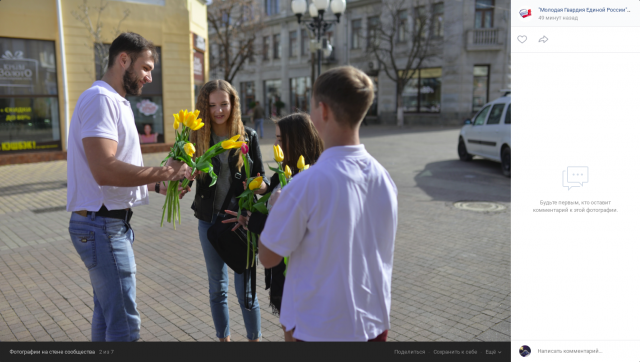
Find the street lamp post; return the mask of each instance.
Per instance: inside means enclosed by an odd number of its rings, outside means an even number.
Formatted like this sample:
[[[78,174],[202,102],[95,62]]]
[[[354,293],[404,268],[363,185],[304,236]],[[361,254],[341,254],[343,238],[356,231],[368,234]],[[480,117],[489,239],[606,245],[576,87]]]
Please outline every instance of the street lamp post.
[[[307,4],[306,0],[293,0],[291,5],[294,13],[297,16],[299,24],[304,23],[308,29],[312,32],[316,39],[317,76],[321,74],[322,54],[324,50],[327,57],[331,54],[332,47],[327,40],[326,46],[321,45],[322,38],[333,23],[339,23],[340,17],[346,8],[346,0],[314,0],[309,6],[309,14],[312,20],[301,20],[307,9]],[[336,17],[336,21],[328,21],[324,19],[324,14],[330,3],[332,11]]]

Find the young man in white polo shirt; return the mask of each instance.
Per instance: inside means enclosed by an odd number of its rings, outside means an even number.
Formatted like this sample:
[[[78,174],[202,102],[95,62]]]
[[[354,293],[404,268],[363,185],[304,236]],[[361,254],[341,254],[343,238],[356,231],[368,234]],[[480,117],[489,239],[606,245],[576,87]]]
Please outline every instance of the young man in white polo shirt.
[[[284,256],[290,256],[285,284],[280,321],[296,339],[304,341],[385,341],[390,324],[391,282],[394,243],[397,224],[397,188],[388,173],[365,149],[358,139],[360,124],[373,100],[374,90],[370,78],[361,71],[352,67],[338,67],[324,73],[314,82],[311,118],[324,142],[325,150],[315,165],[298,175],[285,187],[271,211],[260,240],[259,257],[266,269],[276,266]]]
[[[139,339],[140,319],[135,303],[136,289],[136,266],[132,246],[135,235],[129,224],[133,207],[148,204],[148,189],[166,194],[166,188],[161,185],[160,181],[179,180],[190,176],[190,168],[184,163],[170,160],[165,167],[144,167],[133,112],[124,95],[140,95],[143,85],[152,81],[151,75],[157,55],[154,45],[136,33],[123,33],[114,40],[109,50],[109,67],[104,77],[81,95],[74,110],[69,130],[67,166],[68,187],[67,211],[72,211],[69,230],[73,244],[89,272],[94,294],[94,308],[92,324],[92,341],[134,341]]]

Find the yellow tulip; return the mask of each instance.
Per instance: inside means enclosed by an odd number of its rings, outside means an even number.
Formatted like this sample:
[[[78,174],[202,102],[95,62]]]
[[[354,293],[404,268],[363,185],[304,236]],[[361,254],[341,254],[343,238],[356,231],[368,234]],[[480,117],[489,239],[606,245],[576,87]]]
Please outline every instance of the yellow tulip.
[[[203,123],[201,119],[197,119],[195,120],[191,123],[191,124],[190,128],[193,129],[197,128],[199,125]]]
[[[202,122],[201,121],[198,125],[191,129],[194,131],[197,131],[198,130],[204,126],[204,123]]]
[[[190,128],[193,128],[195,120],[196,119],[194,114],[191,112],[189,112],[185,120],[185,125]]]
[[[195,149],[194,145],[191,143],[186,143],[183,148],[186,154],[190,156],[188,157],[192,157],[196,150]]]
[[[175,121],[174,119],[173,127],[176,131],[178,129],[180,124],[177,119]]]
[[[230,139],[225,141],[224,140],[221,144],[221,147],[224,149],[234,149],[239,148],[245,143],[243,142],[235,142]]]
[[[274,145],[273,148],[274,154],[274,158],[276,162],[282,162],[284,158],[283,153],[283,151],[279,145]]]
[[[284,170],[284,174],[287,179],[291,178],[292,174],[292,172],[289,166],[287,165],[286,165]]]
[[[299,170],[303,170],[305,166],[305,161],[303,156],[301,155],[297,163],[297,167]]]
[[[180,123],[180,121],[179,114],[173,114],[174,118],[174,122],[176,122]]]
[[[306,170],[311,166],[308,164],[304,166],[304,170]]]
[[[178,113],[179,120],[177,120],[181,123],[184,123],[186,114],[185,115],[186,111],[187,110],[180,110],[179,115]]]
[[[195,117],[198,118],[200,111],[196,109],[193,113],[194,113]]]
[[[237,142],[241,135],[237,135],[232,137],[228,140],[235,142]]]
[[[256,178],[249,184],[249,189],[253,191],[254,190],[260,188],[261,185],[264,177],[260,176]]]

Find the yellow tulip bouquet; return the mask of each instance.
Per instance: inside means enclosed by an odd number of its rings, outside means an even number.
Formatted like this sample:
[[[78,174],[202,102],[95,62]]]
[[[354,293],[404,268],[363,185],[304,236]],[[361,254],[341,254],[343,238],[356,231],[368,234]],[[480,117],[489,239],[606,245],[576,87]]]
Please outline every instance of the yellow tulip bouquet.
[[[238,196],[238,203],[239,207],[238,211],[238,215],[240,215],[243,209],[252,212],[259,212],[266,215],[268,212],[265,204],[269,197],[270,193],[262,196],[260,200],[255,201],[255,196],[253,191],[260,188],[264,178],[261,176],[250,178],[250,167],[246,155],[249,149],[247,144],[241,146],[241,151],[243,159],[245,170],[247,177],[247,188],[242,194]],[[248,230],[247,231],[247,261],[246,268],[253,267],[255,260],[255,254],[257,247],[257,235]],[[253,256],[251,259],[251,264],[249,263],[251,253]]]
[[[278,166],[277,168],[269,167],[270,169],[278,174],[280,184],[282,188],[287,184],[292,175],[291,169],[286,164],[283,169],[283,162],[284,158],[283,151],[279,145],[274,145],[273,147],[274,155],[274,159]]]
[[[167,160],[171,158],[185,162],[188,166],[192,168],[192,174],[199,170],[204,173],[208,173],[212,179],[210,186],[214,185],[217,181],[217,176],[213,170],[213,166],[210,161],[210,159],[230,149],[240,148],[245,142],[238,142],[240,135],[235,136],[229,139],[216,144],[211,147],[201,156],[193,160],[193,155],[195,152],[195,144],[189,142],[190,132],[198,130],[204,126],[202,119],[198,118],[199,111],[189,112],[186,110],[180,110],[179,114],[173,114],[174,118],[175,142],[167,157],[162,161],[162,165],[166,164]],[[161,228],[163,225],[165,214],[167,215],[167,222],[172,222],[175,230],[176,226],[176,218],[181,224],[180,206],[179,202],[180,186],[184,189],[189,181],[186,179],[182,181],[170,181],[167,187],[167,194],[163,208],[163,212],[161,220]],[[178,130],[182,124],[182,130]]]

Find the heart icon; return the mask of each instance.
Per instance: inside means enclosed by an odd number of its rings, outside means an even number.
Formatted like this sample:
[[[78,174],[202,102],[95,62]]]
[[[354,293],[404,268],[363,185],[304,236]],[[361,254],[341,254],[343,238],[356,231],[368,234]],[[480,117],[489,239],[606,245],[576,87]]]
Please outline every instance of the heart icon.
[[[521,41],[519,42],[524,43],[527,39],[527,37],[523,35],[517,37],[518,41]]]

